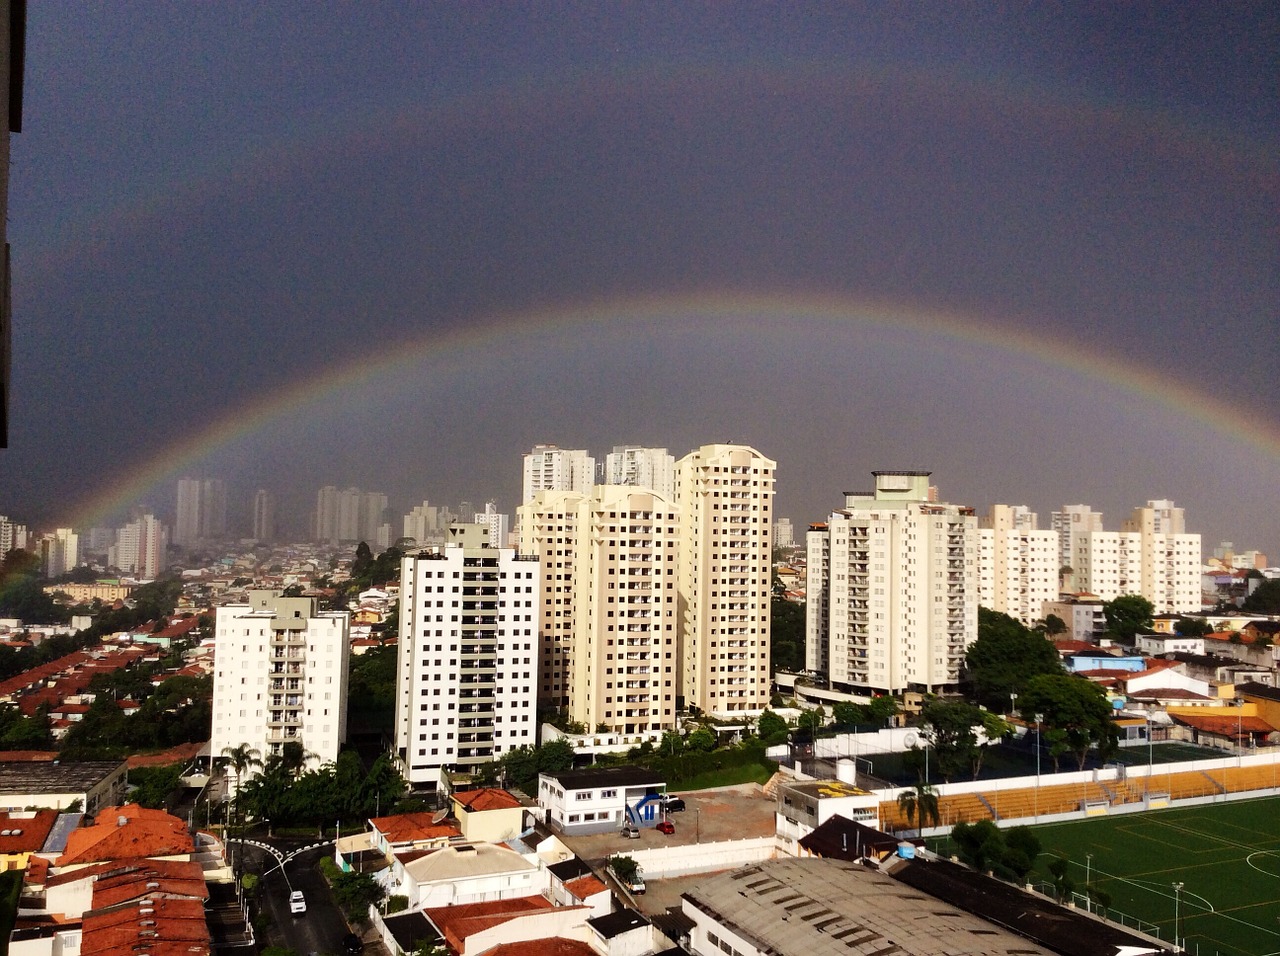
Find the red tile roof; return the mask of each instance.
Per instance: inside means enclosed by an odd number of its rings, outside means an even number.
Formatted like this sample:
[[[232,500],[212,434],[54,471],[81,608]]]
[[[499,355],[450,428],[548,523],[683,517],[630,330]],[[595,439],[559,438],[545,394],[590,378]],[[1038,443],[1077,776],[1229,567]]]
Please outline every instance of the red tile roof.
[[[149,860],[143,863],[117,867],[97,875],[92,890],[92,908],[96,910],[115,906],[149,896],[206,900],[208,892],[201,865],[197,862],[186,861]]]
[[[1209,714],[1185,714],[1180,713],[1169,715],[1177,722],[1201,731],[1232,737],[1238,733],[1269,733],[1277,729],[1260,717],[1246,716],[1233,716]]]
[[[435,814],[425,813],[410,813],[399,815],[374,818],[369,821],[391,844],[405,844],[422,841],[443,840],[461,836],[460,830],[452,824],[433,822]]]
[[[66,849],[56,863],[61,866],[110,860],[183,855],[193,853],[194,843],[182,820],[162,811],[143,809],[135,803],[118,808],[105,808],[98,813],[96,825],[75,830],[69,835]]]
[[[42,848],[59,815],[58,810],[37,810],[31,813],[0,812],[0,854],[13,854],[38,851]]]
[[[608,887],[592,873],[567,882],[564,887],[578,900],[584,900],[602,891],[607,891]]]
[[[547,911],[554,908],[553,904],[541,895],[480,902],[425,909],[424,913],[456,953],[465,950],[465,941],[470,936],[519,917]]]
[[[480,789],[454,793],[454,798],[462,808],[470,812],[478,812],[501,809],[517,809],[521,807],[520,802],[511,794],[503,789],[489,788]]]
[[[153,898],[134,905],[88,913],[84,917],[81,956],[134,956],[143,952],[156,956],[204,956],[213,952],[202,901],[197,900]]]
[[[559,937],[545,939],[523,941],[498,945],[484,952],[481,956],[598,956],[595,950],[586,942]]]

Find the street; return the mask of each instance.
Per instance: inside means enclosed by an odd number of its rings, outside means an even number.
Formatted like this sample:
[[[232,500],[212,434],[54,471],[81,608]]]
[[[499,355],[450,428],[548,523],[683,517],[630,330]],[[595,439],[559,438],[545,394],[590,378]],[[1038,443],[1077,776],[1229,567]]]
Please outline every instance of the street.
[[[332,901],[328,887],[315,865],[321,856],[332,852],[332,845],[327,845],[304,851],[288,862],[282,870],[273,856],[255,847],[247,847],[246,870],[264,877],[257,896],[259,909],[271,915],[271,924],[259,942],[285,946],[304,956],[315,953],[325,956],[342,954],[342,939],[351,931],[341,913]],[[288,898],[290,890],[302,890],[307,904],[306,914],[294,915],[290,912]]]

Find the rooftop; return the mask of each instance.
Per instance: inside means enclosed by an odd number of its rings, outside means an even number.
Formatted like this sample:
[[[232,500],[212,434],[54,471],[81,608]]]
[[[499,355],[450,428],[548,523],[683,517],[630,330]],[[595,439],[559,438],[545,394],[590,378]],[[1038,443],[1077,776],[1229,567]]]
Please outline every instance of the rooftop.
[[[650,925],[649,921],[640,913],[628,909],[624,909],[601,916],[588,919],[586,923],[604,939],[610,939],[636,929]]]
[[[493,788],[482,788],[460,792],[456,792],[453,797],[460,807],[469,812],[479,812],[491,810],[510,809],[520,809],[521,805],[518,799],[506,790]]]
[[[44,761],[0,762],[0,794],[51,794],[89,791],[112,775],[124,771],[125,765],[123,761],[53,762]]]
[[[663,776],[647,769],[635,767],[623,766],[580,770],[571,770],[543,774],[549,778],[556,780],[563,789],[571,791],[607,787],[660,787],[666,784]]]

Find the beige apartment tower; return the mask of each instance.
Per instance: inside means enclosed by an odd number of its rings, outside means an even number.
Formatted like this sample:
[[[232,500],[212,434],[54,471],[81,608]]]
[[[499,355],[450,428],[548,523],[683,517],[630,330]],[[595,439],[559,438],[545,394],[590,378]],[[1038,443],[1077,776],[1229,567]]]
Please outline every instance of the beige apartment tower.
[[[651,490],[618,485],[596,485],[587,494],[575,491],[540,491],[519,510],[521,552],[538,556],[542,569],[542,609],[539,656],[539,697],[567,710],[569,718],[589,728],[631,735],[665,731],[674,727],[677,672],[676,589],[678,513],[673,504]]]
[[[678,634],[681,666],[679,692],[688,708],[718,715],[757,713],[768,706],[770,694],[770,625],[772,504],[776,463],[752,448],[743,445],[709,444],[690,452],[676,465],[676,502],[679,508]]]
[[[872,492],[845,493],[845,508],[832,513],[826,523],[811,526],[808,536],[808,597],[806,621],[806,667],[828,675],[833,685],[863,692],[939,691],[957,686],[965,652],[977,633],[978,592],[976,519],[971,508],[932,500],[927,471],[877,471]]]

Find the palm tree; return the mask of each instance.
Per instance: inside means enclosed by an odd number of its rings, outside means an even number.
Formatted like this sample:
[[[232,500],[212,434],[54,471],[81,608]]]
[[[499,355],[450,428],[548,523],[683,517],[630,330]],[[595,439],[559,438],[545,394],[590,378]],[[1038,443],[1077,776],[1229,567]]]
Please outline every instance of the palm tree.
[[[935,827],[940,823],[939,798],[934,788],[921,780],[912,788],[901,792],[897,799],[898,806],[907,818],[909,829],[913,829],[917,812],[920,819],[920,832],[930,821]]]
[[[221,754],[235,773],[236,783],[232,796],[227,832],[231,833],[235,823],[238,806],[238,795],[244,781],[244,775],[250,770],[262,767],[261,752],[247,743],[242,743],[234,747],[224,747]]]

